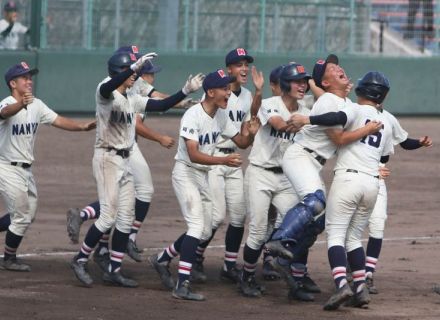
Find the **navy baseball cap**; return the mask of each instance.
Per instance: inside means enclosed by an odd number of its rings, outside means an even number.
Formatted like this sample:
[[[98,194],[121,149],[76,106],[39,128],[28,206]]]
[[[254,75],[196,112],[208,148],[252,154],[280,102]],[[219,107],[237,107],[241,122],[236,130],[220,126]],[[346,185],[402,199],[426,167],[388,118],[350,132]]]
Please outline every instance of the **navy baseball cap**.
[[[13,1],[7,1],[5,5],[4,6],[4,11],[9,12],[13,12],[18,11],[18,9],[17,4]]]
[[[19,64],[17,64],[9,68],[5,74],[5,80],[7,85],[9,86],[9,82],[14,79],[20,76],[26,75],[27,74],[34,75],[38,73],[40,71],[36,68],[32,69],[31,70],[26,62],[22,62]]]
[[[248,52],[243,48],[236,48],[228,53],[225,58],[226,67],[227,66],[236,63],[244,59],[251,63],[254,61],[254,58],[248,54]]]
[[[138,71],[138,75],[149,74],[154,74],[160,72],[162,68],[158,65],[154,65],[151,61],[146,61],[142,68]]]
[[[139,51],[138,47],[136,45],[132,45],[130,46],[122,46],[115,51],[114,54],[119,53],[126,53],[124,52],[133,53],[136,57],[136,59],[138,59],[142,56]]]
[[[270,74],[269,79],[271,83],[278,84],[279,82],[280,76],[285,65],[280,65],[272,70]]]
[[[216,71],[208,74],[205,78],[203,82],[203,88],[205,92],[210,89],[219,88],[223,88],[227,86],[228,84],[233,82],[236,80],[235,77],[227,76],[223,70],[221,69],[220,69]]]
[[[327,60],[318,60],[315,65],[313,70],[312,77],[316,85],[321,88],[324,89],[322,86],[322,79],[323,77],[328,63],[332,63],[337,65],[339,64],[339,60],[337,56],[333,54],[331,54],[325,59]]]

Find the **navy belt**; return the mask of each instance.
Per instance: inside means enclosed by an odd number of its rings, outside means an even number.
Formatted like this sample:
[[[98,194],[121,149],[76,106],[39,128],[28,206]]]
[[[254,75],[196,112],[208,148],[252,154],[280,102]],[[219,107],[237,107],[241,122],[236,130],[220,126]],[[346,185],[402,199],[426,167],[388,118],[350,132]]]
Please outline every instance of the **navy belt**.
[[[284,173],[282,167],[267,167],[269,168],[263,167],[264,170],[270,171],[276,174],[282,174]]]
[[[21,167],[26,169],[31,167],[32,164],[21,162],[11,162],[9,163],[13,166]]]
[[[126,149],[107,148],[107,151],[115,151],[117,155],[125,159],[126,158],[128,158],[130,154],[130,150]]]
[[[355,173],[359,173],[359,171],[354,169],[346,169],[346,172]],[[377,176],[373,176],[373,177],[378,179],[381,177]]]
[[[218,148],[218,152],[219,151],[225,154],[231,154],[237,151],[233,148]]]
[[[323,157],[319,155],[314,151],[306,147],[303,147],[304,150],[310,153],[314,156],[315,160],[316,160],[323,166],[325,165],[326,161],[327,160]]]

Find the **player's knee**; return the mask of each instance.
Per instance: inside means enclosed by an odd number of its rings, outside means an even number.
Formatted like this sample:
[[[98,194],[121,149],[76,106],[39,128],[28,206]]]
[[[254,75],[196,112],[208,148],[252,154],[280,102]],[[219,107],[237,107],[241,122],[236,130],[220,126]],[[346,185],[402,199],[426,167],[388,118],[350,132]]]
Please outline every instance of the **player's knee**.
[[[347,239],[345,246],[347,252],[350,252],[362,247],[362,244],[360,239]]]
[[[106,232],[106,231],[111,229],[115,224],[116,223],[116,219],[112,216],[102,214],[102,211],[101,214],[95,223],[96,227],[102,232]]]
[[[140,187],[137,187],[136,190],[136,198],[142,201],[147,202],[151,202],[152,197],[155,191],[153,186],[144,186]]]
[[[232,225],[234,227],[240,228],[244,226],[245,224],[246,217],[246,213],[244,209],[243,212],[239,214],[232,214],[231,212],[230,219],[230,225]]]
[[[211,231],[212,232],[211,228],[208,232],[208,228],[204,228],[203,224],[198,222],[191,222],[193,223],[188,223],[188,228],[187,235],[199,239],[206,238],[207,240],[210,236]]]
[[[259,229],[257,230],[249,230],[249,233],[247,241],[246,241],[249,247],[256,250],[262,246],[265,242],[267,238],[267,229],[261,230],[263,229]]]
[[[313,214],[313,216],[316,216],[323,212],[326,206],[326,201],[324,191],[320,189],[319,189],[314,192],[315,193],[310,193],[305,196],[302,202]]]

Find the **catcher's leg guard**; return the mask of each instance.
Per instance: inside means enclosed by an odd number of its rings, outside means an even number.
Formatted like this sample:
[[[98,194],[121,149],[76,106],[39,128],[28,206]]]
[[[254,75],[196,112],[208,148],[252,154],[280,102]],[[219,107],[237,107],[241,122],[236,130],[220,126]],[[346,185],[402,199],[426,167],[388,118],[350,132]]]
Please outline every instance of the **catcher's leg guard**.
[[[304,197],[303,201],[298,204],[287,212],[280,227],[274,235],[273,235],[271,240],[280,240],[285,243],[292,242],[296,244],[303,234],[307,225],[325,209],[325,196],[323,190],[318,190],[313,193],[309,194]]]
[[[321,214],[316,220],[314,220],[306,226],[305,230],[302,235],[297,241],[296,245],[291,247],[291,250],[294,256],[298,256],[304,254],[309,248],[313,246],[319,234],[323,232],[325,228],[325,214]]]

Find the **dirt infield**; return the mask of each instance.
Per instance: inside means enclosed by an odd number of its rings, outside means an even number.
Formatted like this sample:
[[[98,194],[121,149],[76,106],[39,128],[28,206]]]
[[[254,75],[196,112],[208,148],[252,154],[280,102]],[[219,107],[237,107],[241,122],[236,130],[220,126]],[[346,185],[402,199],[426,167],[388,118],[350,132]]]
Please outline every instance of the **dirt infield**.
[[[39,207],[36,220],[23,240],[20,252],[33,269],[31,273],[13,273],[0,270],[0,319],[192,319],[358,319],[440,319],[440,296],[432,292],[431,287],[436,282],[440,282],[440,227],[439,220],[440,196],[440,119],[422,119],[404,118],[400,121],[413,138],[426,134],[434,138],[434,148],[406,152],[399,148],[389,164],[392,174],[387,183],[389,194],[389,218],[384,245],[375,280],[381,294],[372,296],[372,302],[367,310],[342,308],[335,312],[324,312],[321,307],[333,290],[325,243],[322,234],[311,252],[309,270],[323,290],[312,303],[287,302],[287,287],[281,282],[266,282],[267,294],[258,300],[241,297],[235,286],[221,282],[218,277],[223,255],[224,228],[218,232],[212,243],[213,248],[207,250],[206,268],[209,278],[208,283],[194,287],[206,295],[207,302],[184,302],[173,299],[170,293],[162,288],[157,276],[147,262],[136,263],[127,258],[123,262],[127,273],[139,281],[140,287],[136,289],[108,287],[102,283],[97,266],[90,262],[90,268],[95,281],[94,288],[88,289],[80,286],[67,264],[79,246],[70,244],[65,231],[65,212],[70,207],[81,207],[95,200],[96,189],[91,166],[95,133],[71,133],[42,126],[35,147],[36,161],[33,169],[39,190]],[[147,220],[138,237],[138,244],[145,248],[145,257],[167,245],[186,229],[171,184],[171,173],[176,147],[169,151],[156,143],[140,141],[140,147],[151,167],[155,189],[155,195]],[[176,138],[180,119],[171,117],[152,117],[146,122],[152,127]],[[331,177],[331,162],[325,172],[327,182]],[[89,223],[85,223],[81,235],[82,240]]]

